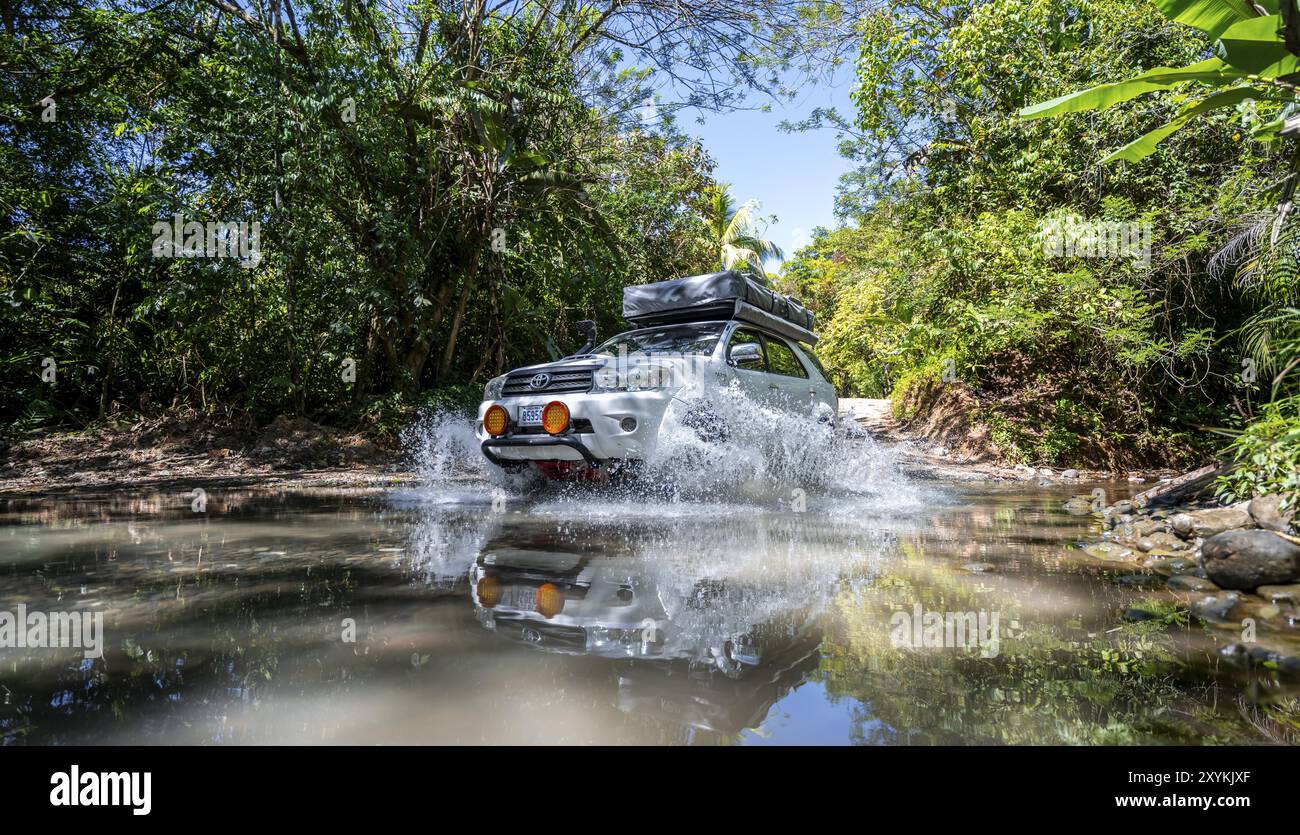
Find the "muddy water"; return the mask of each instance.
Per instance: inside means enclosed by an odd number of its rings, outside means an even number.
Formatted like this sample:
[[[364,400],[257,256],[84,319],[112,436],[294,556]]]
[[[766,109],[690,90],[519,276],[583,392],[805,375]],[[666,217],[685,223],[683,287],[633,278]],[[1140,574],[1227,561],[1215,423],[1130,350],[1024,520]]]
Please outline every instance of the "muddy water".
[[[860,492],[749,488],[724,501],[654,495],[596,485],[554,485],[507,491],[470,473],[411,491],[364,496],[209,491],[205,513],[195,513],[185,493],[12,501],[0,505],[0,610],[104,613],[104,652],[97,660],[74,648],[0,648],[0,740],[7,744],[136,743],[506,743],[829,744],[1251,742],[1285,741],[1285,722],[1296,722],[1294,693],[1221,664],[1216,649],[1232,637],[1178,621],[1159,578],[1090,559],[1075,548],[1092,523],[1059,510],[1071,488],[921,485],[886,481]],[[1136,607],[1161,616],[1136,623],[1123,615]],[[953,629],[925,629],[935,614]]]

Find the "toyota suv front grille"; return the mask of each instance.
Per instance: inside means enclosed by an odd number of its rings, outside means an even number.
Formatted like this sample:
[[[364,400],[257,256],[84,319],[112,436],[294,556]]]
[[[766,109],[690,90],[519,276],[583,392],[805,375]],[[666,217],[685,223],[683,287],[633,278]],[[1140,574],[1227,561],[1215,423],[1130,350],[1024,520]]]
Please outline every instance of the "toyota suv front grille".
[[[555,372],[521,373],[508,375],[502,391],[502,397],[523,396],[537,394],[585,392],[591,389],[593,376],[592,371],[557,371]]]

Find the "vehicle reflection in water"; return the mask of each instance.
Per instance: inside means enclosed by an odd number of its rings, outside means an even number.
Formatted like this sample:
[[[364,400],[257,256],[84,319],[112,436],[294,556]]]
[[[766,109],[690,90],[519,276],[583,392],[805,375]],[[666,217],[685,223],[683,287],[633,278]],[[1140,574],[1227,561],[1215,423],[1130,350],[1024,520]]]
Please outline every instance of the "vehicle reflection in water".
[[[814,618],[823,600],[783,599],[777,612],[760,600],[772,591],[710,576],[662,587],[643,564],[575,548],[547,535],[522,542],[503,534],[487,542],[471,571],[471,594],[480,624],[505,639],[521,642],[543,652],[588,655],[628,662],[617,668],[619,708],[628,713],[656,717],[727,735],[760,725],[770,708],[818,667],[821,635]]]
[[[86,660],[75,650],[0,648],[0,744],[501,743],[555,744],[970,743],[1295,742],[1296,690],[1273,677],[1256,680],[1223,664],[1216,650],[1237,634],[1178,621],[1161,578],[1082,555],[1075,546],[1092,523],[1059,510],[1068,489],[948,489],[884,510],[879,498],[809,494],[805,513],[775,498],[706,502],[627,496],[584,486],[512,498],[498,508],[490,485],[470,481],[463,489],[375,495],[312,495],[263,491],[211,491],[206,515],[193,514],[186,494],[10,501],[0,506],[0,610],[101,611],[106,615],[104,657]],[[918,606],[930,612],[996,612],[1000,618],[999,651],[989,655],[953,647],[899,647],[890,620]],[[1123,615],[1143,604],[1159,617],[1131,623]],[[1261,631],[1261,643],[1287,636]]]

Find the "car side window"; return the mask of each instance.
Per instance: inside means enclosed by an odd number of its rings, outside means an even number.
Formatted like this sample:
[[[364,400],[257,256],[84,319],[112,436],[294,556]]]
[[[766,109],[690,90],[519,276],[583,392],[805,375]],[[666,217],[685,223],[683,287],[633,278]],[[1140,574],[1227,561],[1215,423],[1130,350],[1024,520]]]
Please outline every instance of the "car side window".
[[[829,376],[824,366],[811,348],[801,343],[800,347],[804,355],[817,369],[825,380],[830,380]]]
[[[743,328],[737,330],[732,334],[728,346],[727,358],[736,367],[759,372],[766,371],[766,365],[761,338],[758,333]]]
[[[782,341],[773,337],[766,337],[766,346],[769,365],[771,373],[790,377],[807,378],[808,374],[790,347]]]

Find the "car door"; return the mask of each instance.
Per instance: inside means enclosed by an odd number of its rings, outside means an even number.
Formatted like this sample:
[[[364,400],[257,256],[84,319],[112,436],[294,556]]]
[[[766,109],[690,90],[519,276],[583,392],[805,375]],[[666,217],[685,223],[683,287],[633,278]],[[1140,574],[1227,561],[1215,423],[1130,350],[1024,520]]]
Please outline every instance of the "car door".
[[[767,333],[764,338],[769,374],[769,386],[776,396],[772,399],[783,408],[793,411],[806,412],[817,398],[817,391],[803,362],[784,339]]]
[[[799,343],[792,345],[796,354],[803,362],[804,367],[808,370],[811,396],[814,401],[825,405],[833,416],[838,412],[838,399],[836,389],[830,381],[825,369],[811,347]]]
[[[771,398],[770,383],[762,337],[758,331],[744,327],[737,327],[730,336],[726,348],[726,360],[733,378],[747,396],[759,403],[768,402]]]

